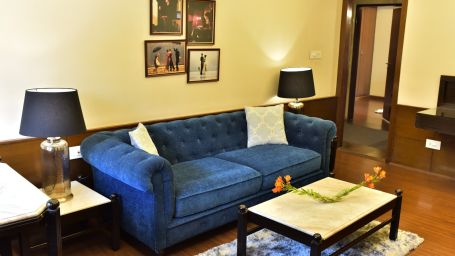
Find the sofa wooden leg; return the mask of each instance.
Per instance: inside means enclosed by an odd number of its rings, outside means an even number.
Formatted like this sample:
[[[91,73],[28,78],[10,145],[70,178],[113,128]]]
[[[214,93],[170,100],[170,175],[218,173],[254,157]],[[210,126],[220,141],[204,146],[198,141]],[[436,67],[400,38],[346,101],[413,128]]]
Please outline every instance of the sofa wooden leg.
[[[152,250],[152,255],[155,256],[164,256],[165,255],[165,251],[164,250],[160,250],[158,251]]]
[[[329,175],[330,177],[334,177],[335,176],[334,171],[335,163],[336,153],[338,145],[338,140],[336,136],[332,139],[331,144],[330,160],[329,169]]]

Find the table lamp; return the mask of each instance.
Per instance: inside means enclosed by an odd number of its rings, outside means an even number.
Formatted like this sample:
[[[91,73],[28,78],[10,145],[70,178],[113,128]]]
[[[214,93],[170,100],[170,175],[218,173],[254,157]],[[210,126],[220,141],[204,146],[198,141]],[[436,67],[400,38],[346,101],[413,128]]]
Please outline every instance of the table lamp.
[[[19,133],[22,135],[35,137],[46,138],[41,144],[42,174],[42,188],[47,195],[52,198],[64,202],[72,198],[70,178],[68,143],[60,137],[77,134],[86,131],[86,127],[84,121],[77,90],[69,88],[36,88],[26,90]]]
[[[312,70],[311,68],[285,68],[280,70],[280,74],[278,92],[278,97],[287,98],[295,98],[296,100],[288,104],[289,108],[296,110],[302,109],[304,104],[301,102],[299,102],[299,98],[303,98],[310,97],[315,95],[315,91]]]

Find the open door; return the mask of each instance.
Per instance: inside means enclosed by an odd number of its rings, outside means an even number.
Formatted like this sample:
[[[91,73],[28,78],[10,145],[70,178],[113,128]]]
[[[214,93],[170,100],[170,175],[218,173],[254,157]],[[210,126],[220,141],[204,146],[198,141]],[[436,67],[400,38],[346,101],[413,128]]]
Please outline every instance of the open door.
[[[390,39],[389,52],[388,57],[387,70],[385,92],[384,96],[383,117],[385,120],[390,121],[391,105],[393,91],[393,87],[395,72],[395,67],[397,52],[398,39],[399,33],[399,29],[401,13],[401,7],[393,10],[392,25]]]
[[[354,39],[354,44],[352,65],[351,74],[351,80],[349,92],[348,113],[347,120],[352,120],[354,115],[355,97],[368,96],[370,92],[370,84],[372,69],[376,20],[377,8],[375,7],[358,7],[357,12]]]

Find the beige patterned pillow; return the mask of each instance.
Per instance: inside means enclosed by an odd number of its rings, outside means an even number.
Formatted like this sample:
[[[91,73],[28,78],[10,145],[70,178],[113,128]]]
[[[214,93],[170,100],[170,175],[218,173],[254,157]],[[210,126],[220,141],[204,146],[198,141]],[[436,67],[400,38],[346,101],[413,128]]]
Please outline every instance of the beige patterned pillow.
[[[159,155],[157,149],[152,140],[145,126],[141,123],[139,123],[137,128],[134,130],[129,132],[130,140],[131,140],[131,144],[135,147],[143,150],[150,154]]]
[[[284,125],[284,116],[283,105],[275,105],[277,106],[265,107],[245,107],[246,118],[247,122],[248,140],[247,146],[252,147],[256,145],[269,144],[288,144],[286,137]]]

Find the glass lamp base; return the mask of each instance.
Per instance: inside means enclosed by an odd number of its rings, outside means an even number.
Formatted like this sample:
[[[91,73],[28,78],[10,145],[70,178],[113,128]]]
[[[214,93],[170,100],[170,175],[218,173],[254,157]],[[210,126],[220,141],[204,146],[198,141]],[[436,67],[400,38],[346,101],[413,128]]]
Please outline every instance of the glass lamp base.
[[[66,141],[58,137],[51,137],[41,143],[42,168],[42,188],[45,194],[47,194],[51,199],[56,199],[60,202],[64,202],[70,200],[73,196],[71,192],[69,161],[68,145]]]
[[[304,104],[304,103],[297,101],[292,102],[288,103],[288,107],[291,109],[295,110],[299,110],[303,108]]]

